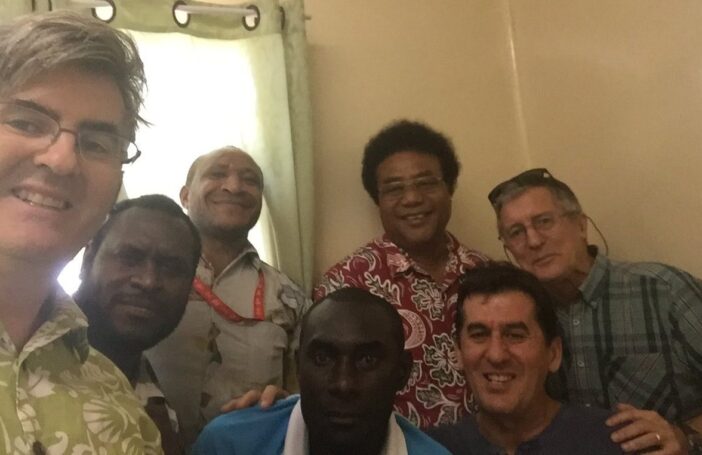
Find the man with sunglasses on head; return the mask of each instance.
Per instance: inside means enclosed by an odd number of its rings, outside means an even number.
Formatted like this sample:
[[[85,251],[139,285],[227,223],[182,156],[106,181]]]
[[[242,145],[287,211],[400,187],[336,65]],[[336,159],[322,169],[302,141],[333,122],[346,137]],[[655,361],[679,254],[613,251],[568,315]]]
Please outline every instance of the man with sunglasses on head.
[[[700,453],[699,440],[702,429],[702,281],[683,271],[660,263],[629,263],[613,261],[587,241],[587,217],[571,189],[545,169],[532,169],[500,184],[487,196],[496,212],[500,239],[519,266],[535,275],[544,285],[556,302],[566,347],[562,372],[567,383],[567,398],[572,402],[615,409],[617,413],[608,420],[610,426],[622,426],[611,435],[626,453],[648,450],[663,454]]]
[[[132,142],[138,121],[144,83],[143,67],[132,39],[97,20],[68,13],[51,13],[20,18],[0,27],[0,453],[91,453],[112,454],[161,452],[158,430],[144,411],[123,374],[107,358],[88,345],[86,317],[56,283],[57,274],[98,229],[116,199],[121,185],[123,164],[134,161],[140,153]]]
[[[462,245],[446,229],[451,213],[452,198],[459,171],[459,164],[450,141],[440,133],[421,123],[404,120],[389,125],[370,140],[365,148],[362,169],[363,185],[377,206],[385,233],[354,252],[329,270],[313,292],[316,301],[337,289],[347,287],[363,288],[395,305],[403,319],[407,349],[412,353],[414,361],[408,384],[397,394],[395,410],[422,428],[458,420],[468,407],[465,380],[453,356],[452,321],[456,306],[458,276],[486,260],[485,256]]]

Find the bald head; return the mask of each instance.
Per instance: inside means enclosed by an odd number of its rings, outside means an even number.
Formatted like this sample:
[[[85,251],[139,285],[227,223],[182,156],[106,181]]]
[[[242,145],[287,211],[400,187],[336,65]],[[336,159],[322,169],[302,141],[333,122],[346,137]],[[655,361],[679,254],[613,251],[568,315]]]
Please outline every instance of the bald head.
[[[259,166],[248,153],[234,146],[224,146],[226,147],[219,148],[200,156],[194,160],[189,169],[186,178],[185,186],[189,186],[191,183],[199,167],[210,159],[214,159],[221,154],[233,153],[234,154],[241,154],[249,158],[251,163],[258,171],[261,177],[261,182],[263,182],[263,175]]]
[[[262,205],[263,185],[263,177],[261,169],[247,153],[235,147],[229,146],[211,152],[196,159],[191,166],[186,181],[180,194],[182,204],[188,211],[190,218],[197,227],[205,243],[210,237],[228,241],[246,238],[248,232],[256,223],[259,217]]]

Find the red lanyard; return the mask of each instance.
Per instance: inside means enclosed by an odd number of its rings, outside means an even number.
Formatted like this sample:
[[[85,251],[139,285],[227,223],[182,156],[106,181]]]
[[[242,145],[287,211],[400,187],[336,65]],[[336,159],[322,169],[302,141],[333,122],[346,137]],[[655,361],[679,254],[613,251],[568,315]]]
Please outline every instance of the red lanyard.
[[[205,302],[221,316],[231,322],[253,321],[251,320],[262,321],[265,319],[264,310],[264,297],[265,279],[262,270],[258,270],[258,280],[254,296],[253,305],[253,318],[247,318],[241,316],[223,302],[213,291],[213,290],[196,276],[193,281],[193,287],[198,294],[205,300]]]

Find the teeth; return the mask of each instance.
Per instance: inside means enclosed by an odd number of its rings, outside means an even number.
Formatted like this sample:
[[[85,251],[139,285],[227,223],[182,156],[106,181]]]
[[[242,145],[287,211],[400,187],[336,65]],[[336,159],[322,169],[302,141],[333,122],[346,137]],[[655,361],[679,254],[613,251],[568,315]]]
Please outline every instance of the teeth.
[[[508,381],[512,379],[512,375],[498,374],[486,374],[485,376],[489,381],[503,383]]]
[[[410,221],[419,221],[425,218],[425,215],[423,214],[418,214],[416,215],[411,215],[406,217],[407,220]]]
[[[27,191],[28,190],[19,190],[15,193],[17,197],[22,200],[29,203],[34,206],[38,206],[50,208],[58,210],[62,210],[68,208],[69,205],[68,202],[53,198],[48,196],[44,196],[40,194]]]

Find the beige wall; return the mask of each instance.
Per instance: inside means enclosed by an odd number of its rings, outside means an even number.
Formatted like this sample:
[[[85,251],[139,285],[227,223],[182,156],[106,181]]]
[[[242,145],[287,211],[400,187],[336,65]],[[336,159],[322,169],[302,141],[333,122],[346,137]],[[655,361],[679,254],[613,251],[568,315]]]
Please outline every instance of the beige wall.
[[[697,0],[592,2],[588,0],[352,0],[306,0],[310,52],[316,179],[316,276],[356,247],[381,232],[375,207],[361,187],[360,174],[361,153],[367,138],[389,121],[402,117],[423,120],[452,137],[464,167],[454,199],[454,213],[449,228],[468,245],[496,257],[502,257],[486,195],[494,184],[528,167],[545,166],[571,185],[609,240],[611,255],[621,259],[648,259],[674,263],[702,277],[702,242],[697,231],[702,224],[702,153],[702,115],[702,4]]]

